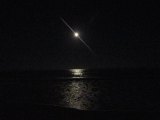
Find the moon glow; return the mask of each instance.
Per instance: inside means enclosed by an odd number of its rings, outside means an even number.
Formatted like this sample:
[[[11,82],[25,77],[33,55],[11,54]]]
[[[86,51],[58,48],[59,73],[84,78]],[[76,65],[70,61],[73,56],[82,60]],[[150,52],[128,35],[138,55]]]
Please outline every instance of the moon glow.
[[[92,49],[91,50],[90,46],[88,46],[84,40],[80,37],[78,32],[75,32],[67,22],[62,18],[61,17],[62,22],[73,32],[74,36],[80,40],[89,50],[93,55],[96,55]]]
[[[75,32],[74,35],[75,37],[79,37],[79,33],[77,32]]]

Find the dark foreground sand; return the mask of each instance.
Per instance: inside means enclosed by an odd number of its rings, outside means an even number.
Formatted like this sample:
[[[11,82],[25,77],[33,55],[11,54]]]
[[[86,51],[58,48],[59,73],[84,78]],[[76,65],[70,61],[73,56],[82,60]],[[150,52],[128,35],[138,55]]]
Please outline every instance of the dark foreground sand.
[[[55,107],[51,106],[45,106],[33,105],[23,104],[16,105],[16,104],[14,105],[9,105],[1,107],[0,118],[2,120],[57,120],[61,119],[65,120],[69,119],[70,120],[82,120],[86,119],[90,120],[91,119],[95,119],[100,120],[98,119],[114,120],[127,119],[131,120],[140,119],[147,119],[160,118],[154,115],[158,114],[154,112],[144,111],[146,112],[138,111],[139,112],[135,111],[85,111],[68,108]]]

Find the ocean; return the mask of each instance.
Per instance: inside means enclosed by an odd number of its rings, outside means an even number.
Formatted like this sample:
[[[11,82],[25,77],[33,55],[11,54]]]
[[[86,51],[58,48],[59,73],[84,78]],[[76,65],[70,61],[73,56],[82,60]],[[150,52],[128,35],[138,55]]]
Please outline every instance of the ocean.
[[[18,109],[18,108],[23,110],[29,106],[33,106],[29,108],[31,112],[35,111],[31,108],[45,108],[68,109],[72,109],[86,111],[107,111],[114,112],[119,111],[123,112],[134,111],[146,111],[150,112],[155,111],[159,111],[160,105],[160,100],[159,93],[160,87],[159,74],[159,70],[151,69],[95,69],[91,70],[87,69],[68,69],[66,70],[40,71],[23,71],[1,72],[0,77],[1,81],[0,88],[1,107],[2,105],[4,109],[10,109],[13,110],[13,108]],[[9,107],[13,105],[12,109]],[[26,106],[22,108],[22,106]]]
[[[16,104],[21,103],[27,103],[43,105],[59,106],[64,107],[86,110],[156,110],[157,107],[159,107],[159,97],[158,93],[160,84],[158,74],[153,71],[145,71],[135,70],[129,71],[121,70],[96,70],[74,69],[68,69],[70,70],[46,71],[31,71],[10,73],[1,75],[1,84],[0,89],[3,102]]]

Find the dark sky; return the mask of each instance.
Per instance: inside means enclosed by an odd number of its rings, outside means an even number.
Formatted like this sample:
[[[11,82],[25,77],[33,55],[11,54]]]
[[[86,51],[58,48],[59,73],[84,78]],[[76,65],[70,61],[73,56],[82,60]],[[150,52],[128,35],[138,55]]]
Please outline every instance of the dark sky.
[[[137,67],[160,67],[160,31],[159,27],[160,23],[159,14],[159,7],[160,3],[156,3],[152,1],[148,2],[125,2],[107,1],[103,2],[99,0],[98,2],[90,1],[81,1],[83,0],[75,1],[53,1],[51,2],[41,1],[23,2],[25,1],[15,2],[16,1],[9,2],[5,1],[0,3],[0,15],[1,21],[0,26],[0,70],[21,69],[50,69],[73,68],[119,68],[130,67],[128,68]],[[97,56],[93,56],[83,44],[83,43],[73,37],[72,33],[63,23],[59,17],[63,17],[73,29],[78,31],[85,42],[93,49]]]

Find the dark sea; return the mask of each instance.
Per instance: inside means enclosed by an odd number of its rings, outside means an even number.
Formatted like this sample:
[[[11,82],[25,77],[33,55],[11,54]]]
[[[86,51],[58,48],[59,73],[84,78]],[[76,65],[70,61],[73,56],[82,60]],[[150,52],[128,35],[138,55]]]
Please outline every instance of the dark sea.
[[[20,71],[0,72],[0,101],[1,109],[0,116],[5,119],[10,119],[11,117],[16,115],[16,119],[22,119],[26,117],[30,117],[27,119],[33,119],[38,118],[36,119],[57,118],[60,116],[66,116],[71,117],[73,112],[76,115],[80,116],[79,111],[83,112],[83,116],[88,116],[88,114],[93,117],[96,113],[106,115],[106,113],[112,113],[123,112],[124,115],[127,112],[159,112],[160,110],[160,70],[154,69],[91,69],[70,69],[66,70],[40,71]],[[75,116],[75,117],[77,120],[77,116]],[[78,111],[77,113],[74,111]]]

